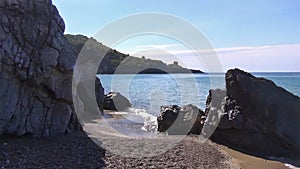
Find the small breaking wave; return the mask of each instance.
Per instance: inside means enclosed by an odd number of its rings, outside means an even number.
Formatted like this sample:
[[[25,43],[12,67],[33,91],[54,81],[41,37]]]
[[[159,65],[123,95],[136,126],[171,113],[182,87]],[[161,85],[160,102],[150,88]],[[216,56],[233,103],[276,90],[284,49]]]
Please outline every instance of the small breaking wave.
[[[290,164],[284,164],[285,166],[291,169],[300,169],[299,167],[296,167]]]
[[[298,161],[294,161],[286,158],[280,157],[274,157],[270,156],[272,157],[268,157],[269,159],[282,162],[282,164],[283,162],[285,166],[291,169],[300,169],[299,167],[293,166],[295,165],[299,166],[300,164]]]
[[[152,115],[145,110],[143,109],[134,108],[130,108],[128,109],[129,113],[129,116],[135,116],[139,119],[136,121],[136,117],[135,119],[130,119],[128,120],[135,121],[139,123],[144,123],[143,127],[141,129],[145,131],[152,132],[156,132],[157,130],[157,122],[156,117]]]

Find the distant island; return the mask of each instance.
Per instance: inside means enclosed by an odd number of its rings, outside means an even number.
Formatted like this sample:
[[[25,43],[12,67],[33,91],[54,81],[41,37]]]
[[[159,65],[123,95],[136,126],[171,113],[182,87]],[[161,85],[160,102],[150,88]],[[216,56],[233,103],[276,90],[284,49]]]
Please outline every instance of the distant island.
[[[71,45],[75,53],[76,53],[78,56],[82,48],[88,40],[92,40],[95,45],[91,45],[89,49],[95,51],[100,48],[108,50],[107,54],[105,56],[100,65],[97,73],[102,74],[156,74],[179,73],[205,73],[200,70],[197,70],[184,68],[178,64],[177,60],[172,64],[167,64],[159,60],[146,59],[145,57],[140,58],[128,55],[129,54],[124,54],[108,47],[99,42],[92,38],[87,37],[82,35],[73,35],[67,34],[65,36]]]

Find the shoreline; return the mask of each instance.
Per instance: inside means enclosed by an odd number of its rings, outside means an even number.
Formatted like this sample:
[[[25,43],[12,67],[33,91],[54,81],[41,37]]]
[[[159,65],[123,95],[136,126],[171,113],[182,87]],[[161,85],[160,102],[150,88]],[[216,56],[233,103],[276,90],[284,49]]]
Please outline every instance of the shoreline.
[[[133,139],[133,137],[121,137],[110,132],[102,129],[101,141],[96,141],[92,137],[88,137],[89,129],[86,133],[82,131],[73,131],[67,134],[61,136],[42,138],[34,138],[30,136],[14,137],[1,137],[0,142],[0,168],[67,168],[125,168],[194,168],[239,169],[265,168],[268,169],[289,169],[283,163],[275,161],[266,160],[241,153],[208,140],[204,143],[196,136],[165,136],[154,138],[141,138]],[[106,117],[108,120],[117,121],[124,118],[121,113],[111,111]],[[99,128],[94,128],[100,124],[90,122],[87,126],[90,130],[99,131]],[[136,157],[130,157],[130,153],[135,153]],[[166,150],[161,151],[162,147]]]
[[[276,169],[290,169],[283,162],[272,160],[265,159],[246,154],[235,150],[220,144],[218,144],[214,142],[209,139],[208,142],[218,148],[219,151],[223,152],[227,155],[232,158],[230,161],[234,166],[238,166],[238,168],[248,169],[257,168]],[[122,112],[117,112],[113,111],[105,110],[105,113],[110,115],[112,120],[120,119],[124,118]]]
[[[268,160],[261,158],[253,156],[234,150],[222,145],[219,145],[224,152],[234,159],[233,162],[240,166],[243,169],[252,169],[256,168],[271,169],[290,169],[283,163],[278,161]]]
[[[198,138],[191,136],[186,137],[166,151],[155,156],[134,158],[108,150],[105,146],[100,146],[93,142],[91,138],[87,137],[86,133],[79,131],[72,132],[61,136],[45,138],[34,138],[29,136],[17,137],[2,137],[0,141],[0,167],[9,168],[79,168],[113,168],[117,167],[134,168],[176,168],[180,167],[203,168],[226,168],[239,169],[237,168],[250,169],[254,168],[279,169],[288,168],[281,163],[262,159],[240,153],[208,140],[204,143],[200,143]],[[130,145],[134,149],[142,144],[133,144],[131,139],[117,137],[109,138],[109,142],[114,149],[117,142],[119,146],[126,146]],[[141,143],[158,146],[156,140],[152,141],[144,138]],[[159,142],[174,140],[171,136],[170,138],[164,138]],[[156,150],[150,145],[148,151],[154,152]]]

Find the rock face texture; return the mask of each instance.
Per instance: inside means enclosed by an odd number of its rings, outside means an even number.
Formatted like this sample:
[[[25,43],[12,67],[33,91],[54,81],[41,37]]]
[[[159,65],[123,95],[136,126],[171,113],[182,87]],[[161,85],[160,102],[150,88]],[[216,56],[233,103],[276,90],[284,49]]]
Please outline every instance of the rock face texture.
[[[203,124],[205,119],[205,115],[204,112],[199,109],[195,106],[194,106],[190,104],[182,107],[176,106],[177,105],[169,106],[161,106],[161,111],[158,117],[157,116],[158,127],[158,131],[161,132],[165,132],[172,135],[173,134],[177,135],[180,134],[200,134],[202,129]]]
[[[65,25],[55,6],[53,6],[51,0],[2,0],[0,3],[0,79],[0,135],[7,134],[18,135],[31,134],[34,136],[49,136],[61,134],[71,130],[80,128],[72,104],[72,71],[76,60],[76,56],[64,36]]]
[[[300,128],[299,124],[300,118],[300,98],[288,92],[284,89],[275,85],[272,81],[262,78],[257,78],[250,74],[237,69],[227,71],[226,76],[226,97],[214,99],[207,103],[207,112],[210,108],[213,114],[216,113],[222,117],[217,129],[213,135],[212,139],[223,144],[251,153],[266,156],[284,157],[290,159],[294,159],[300,156]],[[225,91],[213,90],[209,95],[218,96],[225,96],[219,92],[225,92]]]
[[[220,129],[233,129],[231,128],[241,129],[241,125],[243,117],[243,115],[240,111],[241,107],[237,104],[236,100],[231,99],[230,97],[226,96],[226,90],[216,89],[214,90],[210,90],[207,98],[205,114],[207,115],[206,120],[206,121],[213,122],[212,124],[217,126],[213,127]],[[212,117],[219,117],[218,119]]]
[[[104,96],[104,101],[103,108],[109,110],[123,111],[127,109],[132,105],[129,100],[118,92],[110,92]]]

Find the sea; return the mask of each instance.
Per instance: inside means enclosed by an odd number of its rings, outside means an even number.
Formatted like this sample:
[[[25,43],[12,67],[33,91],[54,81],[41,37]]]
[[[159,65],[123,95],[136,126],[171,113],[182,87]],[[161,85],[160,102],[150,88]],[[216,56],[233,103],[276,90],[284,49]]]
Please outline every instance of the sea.
[[[197,106],[204,111],[207,96],[210,89],[225,89],[225,73],[210,73],[208,74],[156,74],[114,75],[98,75],[106,93],[113,91],[119,92],[130,100],[134,108],[146,110],[148,112],[153,115],[157,115],[160,111],[160,105],[178,105],[180,106],[188,104],[192,104]],[[277,85],[296,95],[300,96],[300,73],[286,73],[288,72],[281,73],[275,72],[277,73],[251,73],[257,77],[262,77],[273,81]]]

